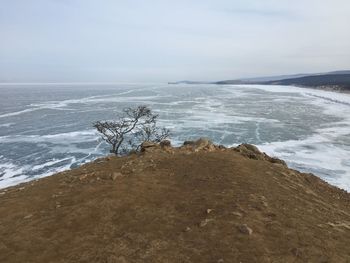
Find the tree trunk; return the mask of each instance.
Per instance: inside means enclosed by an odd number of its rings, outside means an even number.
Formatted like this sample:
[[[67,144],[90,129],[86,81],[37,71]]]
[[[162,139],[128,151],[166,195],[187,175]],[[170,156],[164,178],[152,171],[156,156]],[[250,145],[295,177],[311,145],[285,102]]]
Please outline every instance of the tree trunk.
[[[111,148],[110,153],[113,153],[117,155],[116,148],[116,144],[114,144],[116,143],[112,144],[112,150]]]
[[[115,147],[115,154],[118,155],[119,151],[119,149],[124,139],[123,136]]]

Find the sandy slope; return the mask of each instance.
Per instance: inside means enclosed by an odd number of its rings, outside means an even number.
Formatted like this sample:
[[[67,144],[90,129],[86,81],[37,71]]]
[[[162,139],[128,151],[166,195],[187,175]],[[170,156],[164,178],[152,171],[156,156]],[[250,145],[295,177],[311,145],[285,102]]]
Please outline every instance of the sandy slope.
[[[243,146],[238,149],[226,149],[212,145],[204,140],[194,144],[188,144],[180,149],[158,146],[145,148],[145,153],[121,158],[111,157],[101,159],[77,169],[0,191],[0,262],[350,262],[350,195],[326,183],[312,175],[300,173],[289,169],[276,159],[272,159],[256,151],[253,147]]]

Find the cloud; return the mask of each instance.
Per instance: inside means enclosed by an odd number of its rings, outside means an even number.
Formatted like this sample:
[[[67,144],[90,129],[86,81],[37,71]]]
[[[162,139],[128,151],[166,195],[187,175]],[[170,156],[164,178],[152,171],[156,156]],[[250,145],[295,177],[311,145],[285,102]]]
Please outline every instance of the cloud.
[[[350,2],[346,0],[297,0],[292,2],[284,0],[220,0],[216,1],[202,0],[185,1],[155,0],[150,1],[132,0],[127,1],[109,0],[102,1],[92,0],[35,0],[31,1],[3,0],[0,12],[0,81],[160,81],[164,81],[184,78],[210,80],[300,72],[326,71],[335,69],[350,68],[350,36],[347,32],[350,19],[346,11],[350,9]]]

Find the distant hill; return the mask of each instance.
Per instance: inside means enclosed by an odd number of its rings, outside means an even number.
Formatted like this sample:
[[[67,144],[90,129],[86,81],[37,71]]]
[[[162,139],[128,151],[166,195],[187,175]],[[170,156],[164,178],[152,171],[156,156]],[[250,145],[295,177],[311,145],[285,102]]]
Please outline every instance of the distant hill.
[[[347,74],[350,74],[350,70],[344,70],[340,71],[336,71],[330,72],[327,74],[332,75]],[[324,74],[326,74],[325,72]]]
[[[350,70],[345,70],[341,71],[335,71],[323,73],[312,73],[304,74],[306,73],[301,74],[285,75],[274,76],[262,77],[250,78],[240,79],[240,81],[244,81],[255,82],[272,81],[288,79],[292,79],[306,77],[310,76],[329,75],[349,74],[350,74]]]
[[[350,70],[345,70],[343,71],[337,71],[325,73],[306,74],[288,75],[268,77],[254,78],[247,79],[227,80],[215,82],[215,84],[224,85],[251,84],[272,85],[282,85],[295,86],[315,88],[325,89],[329,90],[338,91],[345,91],[350,92]]]
[[[350,74],[328,74],[324,75],[308,76],[298,78],[286,79],[279,80],[275,81],[268,81],[260,84],[279,85],[290,85],[310,87],[317,88],[328,88],[333,89],[350,91]]]
[[[350,92],[350,70],[344,70],[340,71],[335,71],[324,73],[301,74],[287,75],[273,76],[250,78],[227,80],[213,82],[195,81],[187,81],[189,80],[174,82],[169,82],[169,84],[207,84],[230,85],[250,84],[269,85],[281,85],[294,86],[314,88],[324,89],[334,91]]]
[[[336,71],[321,73],[307,73],[297,74],[287,75],[267,76],[261,77],[245,78],[229,80],[216,81],[215,83],[218,84],[226,84],[247,83],[258,83],[272,81],[284,80],[289,79],[293,79],[312,76],[331,75],[337,75],[350,74],[350,70],[343,70],[341,71]]]

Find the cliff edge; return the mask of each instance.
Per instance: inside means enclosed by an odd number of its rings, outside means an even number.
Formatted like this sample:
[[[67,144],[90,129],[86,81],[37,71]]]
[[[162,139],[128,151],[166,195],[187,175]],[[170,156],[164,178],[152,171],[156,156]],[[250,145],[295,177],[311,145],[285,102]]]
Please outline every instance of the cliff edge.
[[[14,187],[0,190],[0,262],[213,262],[350,262],[350,194],[328,184],[314,176],[289,169],[284,162],[260,152],[255,146],[245,144],[232,148],[213,145],[209,140],[201,139],[195,142],[185,142],[182,147],[174,148],[166,141],[158,145],[143,143],[142,153],[121,157],[111,156],[100,159],[76,169]]]

